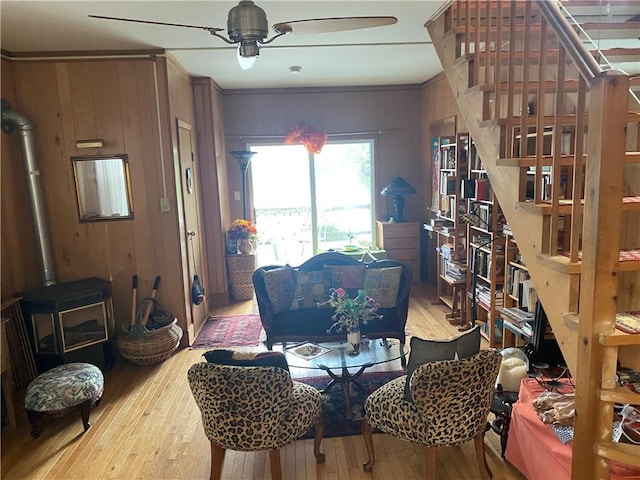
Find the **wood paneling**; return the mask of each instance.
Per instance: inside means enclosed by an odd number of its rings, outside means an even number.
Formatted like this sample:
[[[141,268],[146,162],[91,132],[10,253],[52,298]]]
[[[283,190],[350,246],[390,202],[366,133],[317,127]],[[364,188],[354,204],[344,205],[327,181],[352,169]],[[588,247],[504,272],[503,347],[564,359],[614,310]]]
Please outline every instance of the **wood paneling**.
[[[56,275],[58,283],[94,276],[112,280],[116,323],[128,322],[130,314],[130,279],[135,272],[140,276],[139,291],[143,296],[150,293],[154,275],[163,276],[157,299],[176,316],[183,328],[191,305],[185,294],[190,286],[183,275],[182,240],[178,234],[178,216],[174,176],[175,117],[179,117],[191,123],[195,122],[190,78],[179,68],[158,56],[157,70],[162,136],[162,156],[159,138],[152,61],[144,58],[122,59],[2,62],[2,97],[9,100],[15,110],[25,115],[34,124],[35,146],[48,215]],[[41,286],[34,254],[33,230],[27,200],[18,134],[2,134],[2,298],[6,299],[16,292]],[[99,154],[128,153],[130,161],[134,220],[87,223],[79,223],[75,189],[70,156],[98,154],[98,149],[75,149],[76,139],[103,138],[104,145]],[[160,213],[160,198],[166,194],[171,203],[171,212]]]
[[[463,120],[454,97],[444,74],[440,74],[428,81],[423,88],[422,107],[423,124],[422,137],[422,149],[421,178],[425,188],[422,192],[421,203],[424,207],[426,213],[433,203],[432,175],[433,171],[431,148],[431,140],[434,136],[447,135],[454,135],[458,131],[466,131]],[[422,275],[427,281],[435,285],[437,273],[436,265],[437,259],[435,252],[436,243],[434,239],[430,238],[427,233],[423,232],[421,237]],[[454,117],[456,122],[450,122]],[[446,119],[446,123],[440,123]]]
[[[24,250],[35,251],[34,231],[29,220],[29,209],[28,198],[26,190],[25,171],[18,134],[15,132],[11,134],[0,133],[1,158],[0,167],[1,210],[0,214],[2,239],[1,246],[1,289],[2,299],[8,299],[17,291],[25,290],[29,285],[37,285],[40,280],[37,264],[37,257],[33,255],[23,255],[19,253]],[[2,59],[1,63],[2,77],[1,87],[2,97],[15,109],[16,99],[16,93],[14,85],[13,63]]]
[[[224,132],[221,91],[210,78],[194,78],[193,83],[195,104],[198,148],[200,155],[201,188],[203,204],[209,207],[202,210],[205,221],[205,240],[207,256],[206,273],[208,284],[207,296],[212,305],[226,304],[229,298],[225,256],[224,226],[231,223],[230,216],[227,177],[226,152]]]
[[[419,86],[392,87],[304,89],[249,91],[225,91],[223,95],[224,119],[227,150],[243,150],[249,141],[280,143],[291,127],[300,122],[305,122],[322,131],[332,134],[374,131],[382,134],[333,137],[342,140],[346,138],[375,138],[375,192],[379,193],[385,185],[398,174],[407,180],[417,189],[417,195],[407,195],[404,212],[407,220],[418,221],[423,220],[424,210],[421,200],[424,188],[429,188],[420,180],[422,128],[421,100],[422,90]],[[229,178],[229,195],[241,190],[241,173],[233,156],[227,155]],[[388,219],[394,211],[391,199],[375,195],[375,214],[377,219]],[[229,197],[233,219],[243,214],[241,202]],[[269,139],[259,139],[260,136],[273,136]]]

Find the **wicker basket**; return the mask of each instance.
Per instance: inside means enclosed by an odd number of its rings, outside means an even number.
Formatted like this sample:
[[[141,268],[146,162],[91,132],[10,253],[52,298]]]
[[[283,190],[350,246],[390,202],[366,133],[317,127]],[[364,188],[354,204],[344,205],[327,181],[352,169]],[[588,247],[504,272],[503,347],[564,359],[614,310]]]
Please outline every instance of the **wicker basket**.
[[[251,300],[254,295],[252,280],[252,275],[255,269],[255,255],[250,254],[248,255],[237,254],[227,256],[227,263],[229,274],[230,290],[234,300]]]
[[[170,321],[165,311],[151,298],[143,299],[134,324],[129,330],[123,330],[118,336],[117,344],[121,355],[128,360],[139,365],[148,365],[162,362],[172,355],[178,347],[183,334],[181,327],[177,325],[177,320],[174,316]],[[160,322],[165,325],[151,330],[142,324],[142,314],[145,310],[146,301],[152,301],[154,305],[154,322],[157,326]]]
[[[254,295],[253,283],[231,283],[231,294],[234,300],[251,300]]]

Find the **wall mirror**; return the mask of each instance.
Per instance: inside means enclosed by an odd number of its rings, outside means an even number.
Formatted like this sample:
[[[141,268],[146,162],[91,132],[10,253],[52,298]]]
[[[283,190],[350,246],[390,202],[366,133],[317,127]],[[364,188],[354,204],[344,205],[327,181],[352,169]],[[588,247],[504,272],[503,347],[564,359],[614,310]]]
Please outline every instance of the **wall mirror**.
[[[80,157],[71,157],[75,180],[80,222],[128,219],[133,218],[128,158],[127,154],[117,154],[115,155],[103,155]]]

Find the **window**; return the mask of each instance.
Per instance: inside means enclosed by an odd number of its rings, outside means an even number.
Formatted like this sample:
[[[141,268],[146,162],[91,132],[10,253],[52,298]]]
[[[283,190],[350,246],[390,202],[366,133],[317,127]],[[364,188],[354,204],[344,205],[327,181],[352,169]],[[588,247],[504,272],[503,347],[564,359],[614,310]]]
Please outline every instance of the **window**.
[[[324,146],[321,154],[309,154],[302,145],[249,145],[249,149],[258,153],[251,159],[252,190],[256,224],[259,238],[258,264],[285,263],[298,265],[320,251],[345,249],[348,245],[367,248],[373,245],[373,140],[359,141],[329,142]]]

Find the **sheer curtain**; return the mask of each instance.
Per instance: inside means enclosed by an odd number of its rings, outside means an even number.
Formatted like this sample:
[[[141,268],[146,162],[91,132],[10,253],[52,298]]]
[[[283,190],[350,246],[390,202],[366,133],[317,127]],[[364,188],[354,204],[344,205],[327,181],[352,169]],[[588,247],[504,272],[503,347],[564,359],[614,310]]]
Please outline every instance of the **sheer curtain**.
[[[98,211],[100,216],[125,216],[129,215],[129,208],[127,200],[127,196],[124,166],[122,160],[117,159],[96,162],[96,177],[98,201]]]

